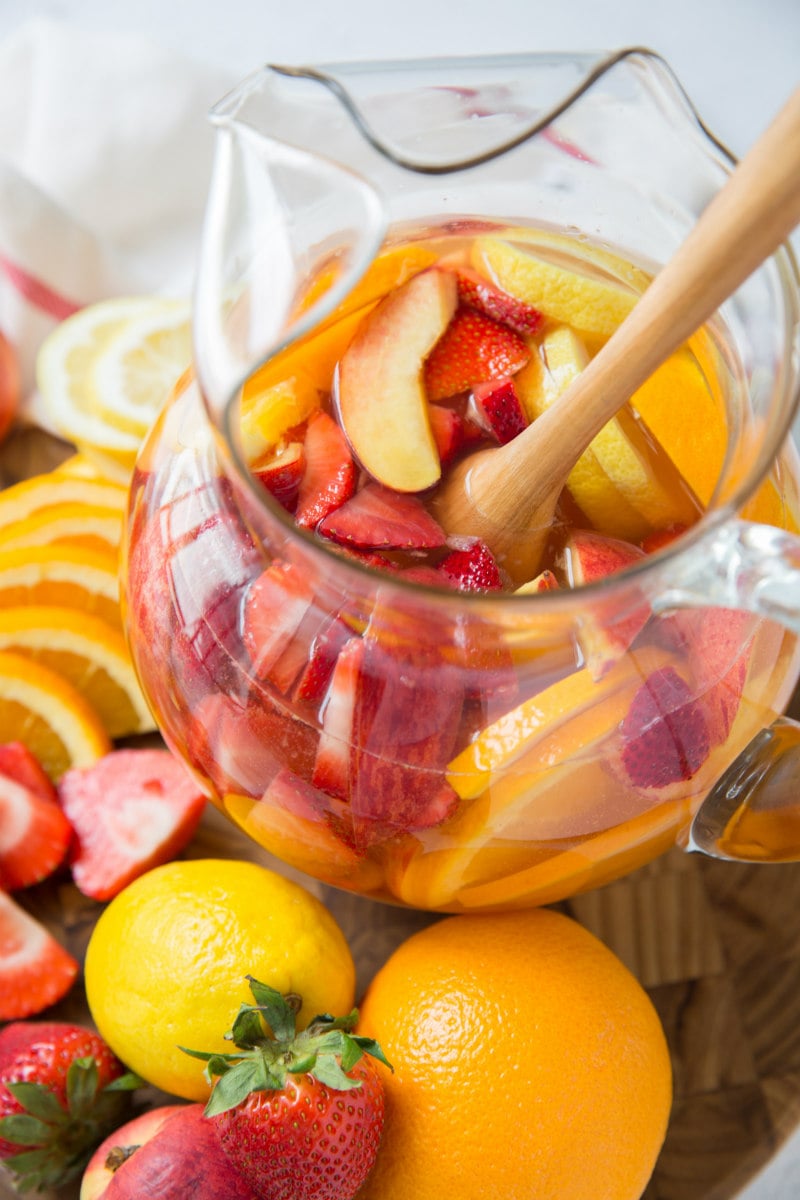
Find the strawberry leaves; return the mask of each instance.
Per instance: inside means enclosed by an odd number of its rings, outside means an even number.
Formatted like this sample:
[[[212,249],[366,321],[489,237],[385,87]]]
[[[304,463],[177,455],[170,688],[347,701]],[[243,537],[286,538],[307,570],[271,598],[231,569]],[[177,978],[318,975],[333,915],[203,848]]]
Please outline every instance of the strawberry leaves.
[[[19,1152],[6,1157],[5,1164],[13,1172],[18,1191],[39,1190],[60,1186],[81,1174],[92,1151],[105,1135],[119,1124],[124,1114],[127,1093],[143,1085],[143,1081],[131,1071],[123,1074],[101,1087],[97,1063],[92,1055],[73,1059],[66,1074],[66,1107],[47,1084],[30,1080],[5,1082],[5,1087],[22,1110],[0,1118],[0,1137],[7,1143],[19,1148]]]
[[[355,1009],[346,1016],[319,1015],[300,1033],[296,1033],[296,1015],[301,1007],[301,998],[295,993],[283,994],[248,975],[248,981],[255,1003],[241,1005],[231,1029],[224,1037],[237,1047],[239,1053],[208,1053],[180,1047],[185,1053],[206,1062],[205,1076],[214,1086],[204,1113],[209,1118],[239,1107],[254,1092],[283,1090],[289,1076],[308,1075],[335,1091],[346,1091],[362,1087],[361,1081],[350,1076],[353,1067],[367,1054],[392,1069],[379,1045],[372,1039],[353,1033],[359,1015]]]

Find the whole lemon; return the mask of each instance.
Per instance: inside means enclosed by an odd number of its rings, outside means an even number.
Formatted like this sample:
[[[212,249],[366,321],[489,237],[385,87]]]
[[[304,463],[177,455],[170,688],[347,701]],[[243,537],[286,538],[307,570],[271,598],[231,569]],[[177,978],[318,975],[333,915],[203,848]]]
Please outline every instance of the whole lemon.
[[[88,945],[85,967],[86,997],[98,1030],[122,1061],[153,1085],[182,1098],[201,1101],[209,1095],[202,1062],[185,1054],[179,1047],[211,1052],[230,1052],[231,1044],[222,1037],[231,1027],[241,1003],[253,1003],[246,976],[250,975],[282,992],[297,992],[304,1001],[297,1020],[299,1029],[320,1013],[346,1014],[353,1007],[355,984],[354,961],[341,929],[324,905],[303,887],[266,868],[246,861],[206,859],[172,862],[144,874],[115,897],[99,918]]]
[[[549,909],[493,915],[454,916],[435,923],[404,942],[374,977],[362,1004],[359,1032],[377,1039],[395,1071],[385,1075],[386,1117],[379,1158],[358,1200],[603,1200],[639,1200],[651,1175],[666,1132],[672,1093],[671,1064],[662,1027],[650,1000],[634,976],[606,946],[576,922]]]

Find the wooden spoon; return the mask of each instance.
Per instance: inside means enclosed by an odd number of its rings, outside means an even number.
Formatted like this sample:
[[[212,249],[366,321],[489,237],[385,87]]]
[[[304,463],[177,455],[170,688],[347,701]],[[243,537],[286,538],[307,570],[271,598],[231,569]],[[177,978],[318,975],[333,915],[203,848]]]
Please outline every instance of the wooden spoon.
[[[798,89],[713,199],[673,258],[658,274],[619,328],[559,399],[512,441],[501,447],[480,451],[462,461],[444,482],[436,502],[436,515],[448,533],[477,535],[484,539],[518,585],[533,577],[565,481],[574,464],[599,431],[669,355],[679,348],[788,236],[800,220],[800,93]]]

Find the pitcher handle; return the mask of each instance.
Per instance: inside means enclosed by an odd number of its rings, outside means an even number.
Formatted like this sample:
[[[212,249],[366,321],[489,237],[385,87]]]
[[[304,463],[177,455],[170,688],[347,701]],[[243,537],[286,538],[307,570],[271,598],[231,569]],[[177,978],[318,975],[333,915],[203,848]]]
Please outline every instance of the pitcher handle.
[[[669,577],[654,603],[656,611],[689,606],[718,606],[744,610],[777,622],[800,636],[800,536],[772,526],[735,519],[720,525],[672,559],[667,569]]]
[[[699,851],[710,856],[731,861],[760,863],[800,861],[800,723],[787,717],[780,717],[769,727],[759,732],[722,775],[703,801],[692,823],[687,849]]]

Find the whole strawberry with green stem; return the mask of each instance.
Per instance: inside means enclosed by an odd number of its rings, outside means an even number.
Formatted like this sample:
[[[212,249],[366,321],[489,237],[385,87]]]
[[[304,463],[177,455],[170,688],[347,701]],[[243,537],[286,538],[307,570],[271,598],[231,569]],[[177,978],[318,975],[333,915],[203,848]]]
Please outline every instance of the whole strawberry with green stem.
[[[261,1200],[351,1200],[369,1174],[378,1151],[384,1122],[384,1092],[374,1059],[389,1065],[376,1041],[353,1033],[358,1017],[357,1009],[345,1017],[317,1016],[304,1031],[296,1032],[296,1016],[302,1001],[296,994],[284,995],[248,976],[255,1004],[241,1006],[231,1031],[225,1035],[239,1049],[229,1054],[209,1054],[192,1050],[186,1052],[207,1062],[206,1076],[214,1085],[205,1113],[214,1123],[225,1154]]]
[[[88,1029],[68,1023],[18,1021],[0,1029],[0,1154],[20,1191],[57,1188],[80,1175],[97,1144],[124,1120],[130,1091],[143,1082],[124,1067],[99,1035]]]

